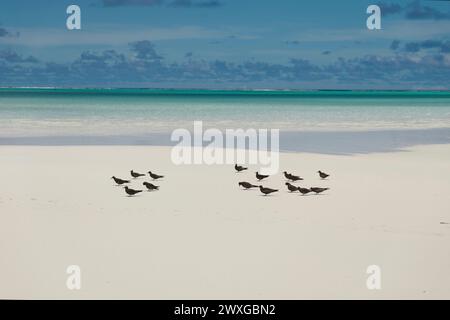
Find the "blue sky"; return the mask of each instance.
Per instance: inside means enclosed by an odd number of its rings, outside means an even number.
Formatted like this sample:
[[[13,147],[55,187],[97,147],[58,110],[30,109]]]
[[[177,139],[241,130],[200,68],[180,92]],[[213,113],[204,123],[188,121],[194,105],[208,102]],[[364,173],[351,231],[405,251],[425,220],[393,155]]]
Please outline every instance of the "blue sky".
[[[354,0],[339,1],[259,0],[79,0],[65,1],[38,0],[34,1],[4,0],[0,3],[0,86],[192,87],[217,88],[374,89],[450,89],[450,1],[376,1]],[[81,7],[82,30],[66,30],[66,7],[75,3]],[[367,7],[371,4],[380,5],[382,12],[382,30],[371,30],[366,29]]]

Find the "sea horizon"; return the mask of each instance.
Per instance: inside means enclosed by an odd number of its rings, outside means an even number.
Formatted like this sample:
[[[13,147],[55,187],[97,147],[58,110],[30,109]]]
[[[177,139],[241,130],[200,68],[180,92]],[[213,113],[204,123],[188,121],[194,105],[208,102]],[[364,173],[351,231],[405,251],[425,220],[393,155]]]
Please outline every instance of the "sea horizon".
[[[277,88],[249,88],[235,87],[229,88],[225,87],[221,88],[193,87],[150,87],[122,86],[115,87],[101,86],[71,86],[67,87],[47,86],[0,86],[0,91],[7,92],[10,90],[17,90],[21,91],[32,90],[53,90],[57,91],[72,90],[115,90],[122,91],[133,90],[140,91],[144,90],[157,92],[160,91],[181,92],[188,91],[223,92],[257,92],[265,93],[278,92],[297,92],[301,93],[316,92],[393,92],[391,93],[400,92],[431,92],[450,92],[450,89],[440,88],[433,89],[427,88],[390,89],[368,88],[364,89],[358,88],[350,88],[346,89],[340,88],[285,88],[281,87]]]

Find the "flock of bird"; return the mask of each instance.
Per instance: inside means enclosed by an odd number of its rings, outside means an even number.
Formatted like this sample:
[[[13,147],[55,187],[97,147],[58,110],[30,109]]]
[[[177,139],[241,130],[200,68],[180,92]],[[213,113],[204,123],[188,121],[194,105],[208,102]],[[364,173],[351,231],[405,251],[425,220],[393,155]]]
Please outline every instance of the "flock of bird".
[[[125,193],[129,196],[133,196],[139,193],[143,192],[143,190],[141,190],[133,189],[128,186],[124,186]],[[141,183],[146,187],[148,191],[152,191],[159,190],[159,186],[153,184],[149,182],[145,182]],[[113,176],[112,175],[111,180],[112,178],[117,185],[129,184],[132,180],[126,180]],[[135,179],[146,176],[146,174],[139,173],[132,170],[131,169],[130,174],[134,180]],[[148,171],[149,176],[154,180],[156,180],[164,178],[164,177],[165,176],[156,174],[150,171]]]
[[[313,187],[307,188],[294,185],[290,182],[295,182],[305,180],[299,176],[283,171],[285,178],[290,181],[285,183],[289,192],[300,192],[303,196],[311,192],[319,194],[330,189],[329,188],[319,187]],[[253,184],[245,181],[242,181],[237,184],[244,189],[258,188],[263,195],[269,195],[280,190]],[[139,193],[143,192],[143,190],[137,189],[132,189],[127,185],[123,187],[128,196],[133,196]],[[158,186],[146,181],[142,183],[148,191],[154,191],[159,190],[159,186]],[[126,180],[113,176],[111,177],[118,186],[131,183],[131,180]],[[131,169],[130,174],[133,179],[141,178],[146,176],[146,174],[136,172]],[[164,178],[164,176],[148,171],[148,174],[154,181],[160,179]],[[263,175],[256,171],[256,179],[260,181],[269,177],[269,175]],[[235,169],[238,173],[249,169],[248,168],[235,164]],[[330,175],[319,170],[318,173],[320,178],[323,180],[328,178]]]
[[[329,188],[319,187],[313,187],[307,188],[294,185],[290,182],[295,182],[305,180],[299,176],[283,171],[284,175],[286,179],[290,181],[285,183],[289,192],[294,192],[299,191],[303,196],[311,192],[319,194],[325,191],[329,190]],[[263,195],[268,195],[275,192],[279,191],[278,189],[274,189],[262,186],[263,185],[256,185],[246,181],[242,181],[237,184],[241,187],[245,189],[258,188]],[[256,171],[256,180],[260,181],[269,177],[269,175],[263,175]],[[237,173],[244,171],[249,169],[240,165],[235,164],[235,169]],[[323,180],[328,178],[329,174],[326,173],[319,170],[318,173],[320,178]]]

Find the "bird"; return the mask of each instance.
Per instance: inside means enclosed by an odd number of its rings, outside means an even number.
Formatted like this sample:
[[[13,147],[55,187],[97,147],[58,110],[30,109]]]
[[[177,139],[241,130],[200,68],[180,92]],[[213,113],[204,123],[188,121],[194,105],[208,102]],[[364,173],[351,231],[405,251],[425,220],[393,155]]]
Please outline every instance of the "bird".
[[[114,176],[112,176],[111,179],[113,179],[117,185],[121,185],[127,183],[131,182],[128,180],[122,180],[124,179],[117,178]]]
[[[259,187],[256,185],[254,185],[248,182],[239,182],[238,185],[241,186],[246,189],[252,189],[250,188]]]
[[[292,177],[290,179],[293,181],[303,180],[304,179],[298,176],[294,175],[291,174],[290,176]]]
[[[249,169],[246,167],[244,167],[240,165],[235,164],[235,167],[234,167],[237,172],[239,172]]]
[[[284,171],[284,175],[288,180],[295,181],[302,180],[304,179],[298,176],[294,175],[293,175]]]
[[[316,193],[317,194],[321,193],[327,190],[329,190],[329,188],[312,187],[311,187],[310,189],[311,191]]]
[[[309,194],[307,193],[311,192],[311,190],[307,188],[299,187],[298,186],[298,190],[302,195]]]
[[[259,186],[260,191],[265,195],[272,194],[270,193],[278,192],[278,190],[277,189],[273,189],[261,186]]]
[[[143,185],[145,185],[149,191],[155,190],[159,190],[159,186],[157,186],[151,183],[147,182],[143,182]]]
[[[135,195],[143,191],[141,190],[136,190],[132,189],[127,186],[125,186],[125,190],[128,195],[131,196]]]
[[[164,177],[163,175],[159,175],[151,172],[151,171],[148,172],[150,176],[153,180],[156,180]]]
[[[328,175],[330,174],[326,174],[326,173],[319,170],[318,172],[321,179],[325,179],[330,176]]]
[[[292,183],[286,182],[285,184],[290,192],[293,192],[298,190],[298,187],[291,184]]]
[[[143,176],[145,176],[145,174],[138,173],[133,171],[132,169],[130,173],[133,178],[137,178]]]
[[[268,175],[262,175],[257,172],[256,173],[256,178],[259,180],[265,179],[266,178],[270,176]]]

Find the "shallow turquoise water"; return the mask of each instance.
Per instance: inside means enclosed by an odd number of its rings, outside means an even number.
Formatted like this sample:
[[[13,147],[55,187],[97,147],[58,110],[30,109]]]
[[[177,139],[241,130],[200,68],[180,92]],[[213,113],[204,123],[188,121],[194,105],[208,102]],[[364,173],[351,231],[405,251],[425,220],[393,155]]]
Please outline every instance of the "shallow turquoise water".
[[[363,91],[229,91],[130,89],[0,89],[0,137],[64,135],[115,135],[146,134],[154,132],[169,132],[176,128],[192,128],[193,121],[201,119],[204,123],[204,127],[224,128],[275,128],[284,131],[343,131],[404,129],[450,128],[450,92]]]

